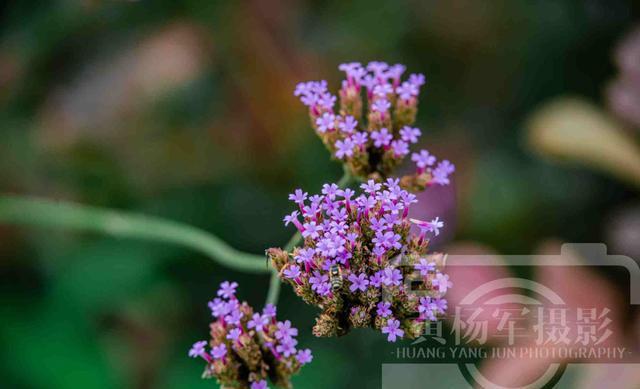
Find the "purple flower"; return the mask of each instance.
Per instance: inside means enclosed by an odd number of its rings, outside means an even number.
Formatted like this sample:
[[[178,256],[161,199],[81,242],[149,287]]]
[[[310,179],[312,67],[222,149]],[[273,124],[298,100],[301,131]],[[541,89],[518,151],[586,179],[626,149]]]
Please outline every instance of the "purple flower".
[[[331,109],[336,98],[327,92],[327,82],[323,80],[321,81],[311,81],[303,83],[299,83],[295,88],[294,95],[299,97],[302,103],[314,110],[315,113],[317,111],[316,105],[322,106],[327,109]]]
[[[387,317],[391,315],[392,313],[390,309],[391,305],[389,302],[380,302],[377,304],[377,308],[376,312],[378,316],[383,317]]]
[[[329,199],[333,200],[337,194],[339,189],[340,189],[339,186],[334,183],[330,184],[324,184],[322,188],[322,193],[328,197]]]
[[[314,239],[319,237],[319,233],[323,231],[323,227],[321,225],[317,225],[315,221],[313,221],[303,224],[303,228],[302,235],[305,238],[310,237]]]
[[[445,274],[439,273],[437,273],[435,277],[432,281],[432,285],[438,288],[439,293],[444,294],[445,294],[447,290],[453,286],[453,282],[449,281],[449,276]]]
[[[338,196],[340,196],[346,200],[350,200],[354,195],[355,193],[352,189],[348,188],[347,188],[343,190],[339,190],[337,193]]]
[[[355,292],[359,290],[363,292],[367,290],[367,287],[369,283],[366,274],[362,273],[358,275],[352,274],[349,275],[348,279],[351,283],[350,290],[351,292]]]
[[[370,220],[370,228],[375,232],[382,232],[388,227],[386,223],[385,224],[384,219],[378,219],[374,217],[373,216]]]
[[[302,204],[307,199],[308,193],[304,192],[300,189],[296,189],[293,193],[289,195],[288,199],[298,204]]]
[[[283,273],[287,278],[291,279],[295,279],[299,277],[300,277],[301,273],[300,268],[298,265],[292,265],[285,269]]]
[[[439,220],[439,216],[429,222],[423,221],[416,219],[408,219],[413,223],[417,225],[420,229],[423,236],[425,232],[433,232],[435,236],[439,235],[439,229],[444,227],[444,222]]]
[[[425,84],[425,76],[422,74],[418,74],[411,74],[409,77],[409,82],[418,87],[419,87]]]
[[[444,314],[446,311],[448,307],[448,304],[446,299],[440,298],[436,298],[435,300],[434,298],[434,303],[436,307],[436,308],[440,314]]]
[[[419,263],[414,265],[415,269],[420,271],[421,276],[426,276],[431,272],[435,270],[435,263],[431,262],[431,263],[425,258],[420,258]]]
[[[205,348],[207,344],[207,341],[202,340],[204,341],[199,341],[194,343],[188,353],[188,357],[194,358],[202,356],[206,353]]]
[[[344,157],[353,157],[353,150],[356,145],[351,138],[347,138],[344,140],[336,140],[335,145],[336,149],[335,156],[340,159],[344,159]]]
[[[316,251],[318,253],[322,256],[333,258],[335,255],[336,251],[334,246],[334,242],[332,240],[330,236],[320,240],[317,244]]]
[[[236,309],[236,310],[231,311],[231,313],[224,317],[224,320],[229,324],[234,325],[238,325],[240,324],[240,320],[244,314],[241,310]]]
[[[373,90],[374,95],[384,98],[388,95],[392,93],[393,93],[393,88],[390,84],[384,83],[386,84],[380,84],[375,86]]]
[[[291,223],[293,223],[298,229],[302,229],[302,225],[299,223],[298,218],[299,213],[298,211],[294,211],[290,214],[285,216],[283,219],[285,226],[287,226]]]
[[[396,88],[396,92],[402,100],[408,101],[415,97],[419,94],[419,88],[415,85],[409,82],[403,82],[400,86]]]
[[[391,148],[395,155],[399,157],[403,157],[407,155],[409,152],[409,148],[408,143],[402,140],[396,140],[391,142]]]
[[[368,74],[366,74],[361,78],[360,83],[366,87],[369,93],[368,92],[369,97],[371,97],[371,93],[376,84],[376,80],[372,75]]]
[[[373,131],[371,134],[371,138],[374,142],[374,147],[379,147],[388,146],[393,138],[391,134],[388,132],[387,128],[383,128],[379,131]]]
[[[326,274],[322,274],[318,271],[314,271],[312,277],[309,278],[309,283],[311,284],[312,290],[316,291],[320,285],[328,281],[328,277]]]
[[[282,354],[286,357],[288,357],[296,353],[296,349],[295,346],[296,346],[298,342],[294,339],[290,337],[287,337],[282,339],[280,345],[276,346],[276,350],[277,352]]]
[[[307,265],[311,264],[313,262],[313,258],[315,254],[315,250],[311,248],[304,248],[299,250],[297,256],[294,257],[298,263],[301,263]]]
[[[375,288],[379,288],[382,283],[382,271],[377,271],[370,277],[369,278],[369,285],[373,286]]]
[[[402,140],[412,143],[416,143],[421,135],[421,131],[417,128],[413,128],[409,126],[404,126],[400,131],[400,135]]]
[[[420,315],[420,319],[427,319],[431,321],[435,321],[437,319],[433,311],[436,307],[431,298],[429,296],[420,298],[420,302],[418,308]]]
[[[418,153],[413,153],[411,159],[412,161],[416,163],[416,165],[419,169],[423,169],[434,164],[436,159],[434,156],[430,155],[428,151],[426,150],[422,150]]]
[[[261,381],[256,381],[251,383],[250,389],[268,389],[267,381],[265,380],[259,380]]]
[[[268,326],[269,322],[269,317],[266,315],[261,315],[258,313],[254,313],[251,320],[248,321],[247,326],[248,329],[255,328],[257,332],[258,331],[263,331],[264,327]]]
[[[449,176],[451,174],[455,171],[455,166],[447,160],[442,160],[432,172],[433,178],[433,182],[434,182],[440,185],[447,185],[450,183]]]
[[[332,113],[325,112],[322,116],[316,119],[316,124],[320,133],[324,133],[335,128],[335,115],[331,114]]]
[[[344,63],[339,65],[338,68],[338,69],[347,73],[351,72],[362,67],[362,65],[358,62],[353,62],[349,63]]]
[[[367,183],[360,184],[360,188],[364,190],[364,192],[368,193],[369,194],[376,194],[374,193],[381,189],[381,184],[375,182],[375,181],[371,179],[367,181]]]
[[[224,358],[227,353],[227,349],[226,344],[222,343],[212,348],[211,354],[214,359],[220,359]]]
[[[312,204],[316,206],[317,206],[321,203],[324,198],[323,196],[319,195],[316,194],[316,195],[311,196],[309,199]],[[324,185],[323,188],[324,190]]]
[[[225,303],[222,299],[218,298],[215,298],[215,299],[211,301],[207,304],[210,309],[213,317],[218,317],[221,315],[224,308]]]
[[[437,218],[433,219],[429,222],[430,226],[430,229],[436,236],[439,235],[439,229],[444,227],[444,222],[440,221],[438,216]]]
[[[212,323],[212,339],[208,342],[203,340],[195,343],[188,352],[189,357],[201,357],[207,362],[207,374],[223,380],[225,371],[233,375],[235,381],[240,383],[250,381],[252,388],[266,388],[266,381],[261,381],[261,377],[266,377],[263,367],[267,364],[274,369],[288,369],[282,377],[282,382],[288,384],[290,375],[297,371],[299,367],[311,361],[313,357],[310,350],[297,351],[296,347],[298,342],[295,338],[298,334],[298,330],[292,327],[291,321],[278,322],[275,318],[276,308],[273,304],[266,304],[262,314],[256,313],[251,314],[251,319],[239,320],[252,309],[246,302],[242,302],[235,298],[234,293],[238,285],[234,282],[225,281],[221,286],[223,298],[217,297],[209,303],[213,310],[228,314]],[[247,365],[236,363],[238,358],[244,358],[241,350],[270,350],[274,357],[258,352],[257,359]],[[208,353],[207,346],[210,342],[212,348]],[[228,301],[224,299],[234,297]]]
[[[388,267],[384,269],[382,277],[382,283],[386,286],[399,286],[402,282],[402,274],[399,270]]]
[[[239,338],[242,333],[242,331],[238,328],[234,328],[230,330],[225,338],[233,341],[238,341]]]
[[[388,78],[393,79],[395,83],[399,82],[399,80],[402,75],[406,69],[405,65],[400,64],[396,64],[392,66],[387,70],[386,75]]]
[[[339,65],[339,70],[344,71],[347,76],[347,81],[349,85],[358,85],[362,76],[365,74],[365,70],[364,70],[359,62],[353,62],[349,63],[346,63]]]
[[[403,246],[400,242],[401,236],[393,231],[388,231],[386,232],[377,232],[375,236],[372,240],[377,246],[381,246],[388,249],[392,248],[399,249]]]
[[[386,113],[389,109],[391,106],[390,102],[384,98],[381,98],[377,100],[372,104],[372,110],[378,112],[382,113]]]
[[[380,246],[375,246],[372,251],[374,256],[375,255],[377,259],[378,257],[378,263],[380,263],[380,258],[382,258],[387,252],[387,251],[384,247]],[[381,286],[379,284],[377,284],[379,285],[373,285],[377,287]]]
[[[362,148],[367,143],[368,139],[368,134],[364,132],[355,132],[351,138],[355,145]]]
[[[301,365],[304,365],[311,362],[313,359],[313,357],[310,349],[307,349],[303,350],[299,350],[296,356],[296,358]]]
[[[275,305],[271,304],[267,304],[264,308],[263,311],[263,315],[267,317],[268,318],[274,318],[276,315],[277,308]]]
[[[338,125],[339,129],[343,132],[349,134],[353,133],[353,132],[356,128],[358,123],[353,116],[348,115],[344,117],[344,120],[340,121]]]
[[[398,337],[402,338],[404,334],[404,331],[400,329],[400,322],[397,320],[392,318],[388,320],[388,321],[386,326],[382,327],[382,333],[388,334],[388,338],[387,338],[389,342],[395,342]]]
[[[399,217],[398,213],[387,213],[389,214],[385,214],[383,218],[386,224],[390,227],[401,223],[401,219]],[[393,236],[397,236],[397,234]]]
[[[331,94],[327,92],[320,94],[317,100],[317,104],[323,108],[327,110],[332,110],[336,100],[336,97]]]
[[[313,93],[307,93],[309,94],[305,94],[300,97],[300,101],[305,105],[311,108],[311,107],[315,107],[318,102],[319,97],[317,94]]]
[[[239,303],[237,299],[234,299],[229,301],[224,305],[226,306],[225,310],[226,313],[230,313],[238,309],[239,307]]]
[[[385,181],[385,183],[387,187],[390,191],[395,191],[400,190],[400,185],[399,187],[400,180],[396,178],[390,177]]]
[[[298,335],[298,330],[292,327],[291,323],[288,319],[283,322],[279,322],[276,324],[277,328],[275,335],[277,339],[285,339],[294,337]]]
[[[388,67],[388,64],[384,62],[380,61],[372,61],[367,64],[367,65],[366,69],[374,73],[375,76],[378,77],[383,76],[385,71]]]
[[[223,317],[228,314],[231,310],[228,304],[223,300],[221,300],[221,301],[214,305],[212,309],[212,316],[217,317]]]
[[[365,214],[376,205],[377,201],[375,197],[372,195],[370,196],[360,196],[356,199],[361,209],[365,211]]]
[[[383,204],[383,207],[384,211],[388,212],[392,215],[398,215],[404,208],[404,204],[400,202],[387,202]],[[390,224],[394,224],[396,220],[394,218]]]
[[[325,283],[321,283],[316,290],[316,293],[321,296],[329,296],[329,295],[331,292],[331,284],[328,282],[323,282]]]
[[[221,296],[228,299],[235,297],[235,290],[238,286],[239,285],[235,282],[231,282],[225,281],[221,283],[220,288],[217,293],[218,296]]]
[[[301,82],[296,85],[294,92],[294,96],[299,96],[308,94],[310,91],[310,86],[308,82]]]
[[[352,257],[352,254],[348,252],[344,252],[340,254],[339,254],[337,258],[336,259],[337,262],[343,265],[347,265]]]
[[[400,316],[394,317],[393,307],[402,305],[397,299],[386,301],[364,301],[368,288],[390,287],[402,296],[405,291],[403,271],[395,266],[395,256],[401,254],[419,260],[411,265],[425,277],[429,294],[436,297],[440,288],[447,289],[450,281],[441,279],[434,264],[424,257],[426,246],[423,241],[427,232],[437,236],[443,225],[439,218],[424,222],[409,219],[410,207],[417,202],[417,197],[401,187],[399,179],[393,178],[381,182],[369,181],[361,185],[362,193],[339,189],[335,184],[323,186],[322,195],[311,196],[299,189],[289,196],[298,206],[301,214],[290,215],[286,222],[294,223],[305,239],[300,247],[293,250],[294,259],[283,265],[281,256],[271,258],[278,265],[283,279],[294,279],[296,293],[312,299],[314,304],[323,307],[347,293],[360,304],[376,305],[378,321],[382,320],[391,342],[404,335],[400,324],[409,319],[403,309],[395,313]],[[404,157],[410,154],[410,145],[418,142],[423,132],[406,121],[395,117],[393,113],[412,116],[417,106],[420,89],[425,82],[424,75],[412,74],[406,81],[400,80],[406,68],[400,64],[392,65],[378,61],[372,61],[364,67],[358,62],[342,63],[339,68],[346,73],[346,79],[340,84],[341,114],[334,114],[335,97],[328,92],[326,82],[311,82],[299,85],[294,92],[309,105],[309,112],[317,132],[336,158],[349,163],[345,166],[360,177],[390,177],[391,169]],[[444,185],[449,183],[449,175],[456,169],[447,161],[438,162],[427,150],[412,153],[412,160],[417,166],[417,174],[424,176],[402,184],[414,184],[419,190],[434,184]],[[343,288],[332,293],[329,272],[338,264],[345,271],[350,293]],[[359,123],[354,112],[363,106],[369,108],[364,119],[371,119],[372,123]],[[289,345],[276,342],[270,346],[276,357],[280,359],[276,346],[283,352]],[[419,225],[420,233],[416,243],[409,228],[412,223]],[[437,308],[433,298],[431,311],[434,315],[444,308]],[[316,297],[306,296],[310,288]],[[324,133],[335,131],[334,135]]]
[[[418,202],[417,197],[417,196],[413,194],[406,191],[403,191],[402,195],[400,196],[402,200],[405,204],[406,207],[410,206],[410,204],[416,203]]]

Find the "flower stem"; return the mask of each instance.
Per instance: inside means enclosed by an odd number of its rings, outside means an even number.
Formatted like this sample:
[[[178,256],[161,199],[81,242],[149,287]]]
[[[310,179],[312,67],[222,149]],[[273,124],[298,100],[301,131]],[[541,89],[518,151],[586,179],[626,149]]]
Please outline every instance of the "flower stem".
[[[220,264],[239,271],[254,273],[265,273],[270,271],[264,266],[264,256],[238,251],[214,235],[198,228],[165,219],[128,212],[124,212],[71,203],[32,198],[25,198],[0,195],[0,223],[46,227],[60,227],[78,230],[88,230],[118,237],[142,239],[179,244],[201,252]]]
[[[276,304],[278,300],[281,285],[278,271],[272,270],[269,287],[265,304]],[[284,251],[291,252],[295,246],[299,244],[302,240],[301,232],[296,232],[290,239],[284,247]],[[340,188],[344,188],[354,181],[355,178],[353,177],[345,166],[343,175],[337,184]]]

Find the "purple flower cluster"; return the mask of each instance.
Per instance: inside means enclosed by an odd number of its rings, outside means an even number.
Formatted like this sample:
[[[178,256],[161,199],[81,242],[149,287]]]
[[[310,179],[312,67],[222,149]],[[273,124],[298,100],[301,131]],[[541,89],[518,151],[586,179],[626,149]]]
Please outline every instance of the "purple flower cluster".
[[[426,78],[421,74],[412,74],[404,82],[400,79],[406,67],[400,64],[390,65],[383,62],[374,61],[364,66],[357,62],[341,64],[338,68],[346,73],[346,77],[339,92],[340,106],[338,110],[334,109],[336,97],[329,92],[326,81],[311,81],[298,84],[294,92],[309,109],[312,126],[335,157],[345,163],[355,176],[377,178],[389,176],[393,169],[410,153],[409,146],[418,142],[422,131],[412,126],[415,121],[419,91]],[[453,166],[446,160],[436,164],[435,158],[424,149],[410,156],[418,168],[413,179],[413,186],[422,187],[434,183],[442,185],[448,184],[448,177],[453,171]],[[367,111],[363,112],[363,103],[367,102]]]
[[[207,361],[204,377],[216,377],[221,386],[252,388],[267,388],[267,376],[278,386],[288,387],[291,375],[297,373],[302,366],[312,361],[313,357],[309,349],[297,349],[297,340],[298,330],[292,326],[290,320],[276,321],[276,307],[269,304],[260,312],[256,312],[245,302],[240,302],[235,295],[238,283],[225,281],[221,284],[216,296],[208,305],[215,320],[210,326],[211,341],[196,341],[187,355],[194,358],[199,357]],[[206,351],[209,344],[211,351]]]
[[[319,336],[342,335],[351,327],[374,327],[387,334],[390,342],[399,338],[420,336],[420,326],[427,320],[435,320],[437,314],[445,312],[440,307],[446,307],[446,302],[442,297],[451,285],[447,275],[439,272],[444,263],[443,255],[426,253],[430,236],[437,235],[444,224],[439,218],[423,221],[408,218],[410,206],[417,202],[415,195],[401,188],[398,179],[389,178],[383,183],[370,180],[360,185],[361,192],[358,196],[352,189],[340,189],[336,184],[324,184],[321,194],[311,195],[298,189],[288,197],[298,208],[284,218],[285,225],[293,224],[304,238],[304,244],[289,253],[279,249],[268,249],[268,255],[283,279],[294,287],[295,292],[306,301],[323,309],[313,332]],[[420,233],[416,235],[409,233],[412,224],[419,226]],[[430,306],[422,304],[421,299],[428,298]]]

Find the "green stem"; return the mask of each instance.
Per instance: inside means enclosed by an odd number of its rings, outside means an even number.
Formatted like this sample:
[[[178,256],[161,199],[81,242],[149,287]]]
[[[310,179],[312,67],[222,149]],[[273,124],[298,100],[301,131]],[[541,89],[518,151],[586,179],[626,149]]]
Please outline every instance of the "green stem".
[[[21,198],[1,195],[0,200],[0,223],[22,225],[28,225],[46,227],[61,227],[79,230],[88,230],[118,237],[144,239],[179,244],[201,252],[220,264],[239,271],[255,273],[264,273],[269,272],[264,263],[264,256],[246,253],[236,250],[214,235],[200,229],[180,223],[156,217],[126,212],[107,210],[78,204],[31,198]]]
[[[184,224],[156,217],[127,212],[109,210],[78,204],[31,198],[22,198],[4,195],[0,195],[0,223],[46,227],[59,227],[97,232],[118,237],[145,239],[182,245],[201,252],[220,264],[239,271],[258,273],[271,272],[269,291],[267,295],[267,303],[276,304],[279,296],[280,286],[279,274],[265,267],[263,256],[238,251],[214,235],[203,230]],[[289,252],[303,240],[298,231],[283,248]],[[352,182],[353,178],[345,167],[343,176],[337,183],[343,189]]]
[[[281,285],[279,275],[277,271],[273,270],[270,279],[269,289],[268,290],[266,304],[276,304],[278,300]],[[302,240],[301,232],[296,232],[290,239],[284,247],[284,251],[291,252]],[[354,178],[347,169],[345,166],[343,175],[337,184],[340,188],[344,188],[353,182]]]
[[[276,305],[279,297],[281,285],[278,272],[272,269],[270,280],[269,287],[267,294],[267,298],[265,304],[271,304]]]

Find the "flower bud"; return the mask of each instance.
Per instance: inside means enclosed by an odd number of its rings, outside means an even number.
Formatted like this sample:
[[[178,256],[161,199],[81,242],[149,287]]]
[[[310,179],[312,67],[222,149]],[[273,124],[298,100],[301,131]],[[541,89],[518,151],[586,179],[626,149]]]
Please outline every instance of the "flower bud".
[[[215,378],[223,388],[248,388],[253,385],[264,387],[267,379],[271,379],[278,386],[287,388],[291,387],[290,378],[299,371],[302,366],[313,359],[310,350],[296,350],[298,329],[292,327],[289,321],[282,322],[275,319],[275,306],[268,304],[261,313],[254,313],[253,309],[245,302],[240,303],[235,296],[236,283],[224,281],[221,286],[216,298],[209,303],[212,315],[216,320],[210,324],[210,341],[200,341],[195,343],[189,352],[189,356],[202,358],[206,363],[203,378]],[[282,263],[288,256],[283,250],[269,250],[268,254],[274,263]],[[205,350],[208,342],[211,351]]]
[[[339,92],[340,104],[338,112],[334,110],[335,97],[328,90],[326,81],[313,81],[300,83],[296,87],[294,93],[308,107],[312,127],[335,159],[342,161],[351,174],[361,179],[370,179],[381,180],[390,176],[409,153],[409,144],[417,143],[421,134],[420,130],[408,127],[415,123],[420,87],[425,83],[424,76],[412,73],[406,81],[401,80],[403,65],[398,64],[391,66],[383,62],[375,61],[370,63],[365,67],[356,62],[339,65],[339,69],[345,71],[346,77]],[[430,183],[409,182],[407,188],[424,188]],[[445,168],[442,172],[443,178],[437,183],[444,184],[446,177]],[[420,168],[418,174],[424,173],[424,169]],[[378,134],[383,130],[385,131],[383,137]]]
[[[347,333],[353,328],[373,327],[386,334],[390,341],[415,335],[411,320],[434,320],[446,303],[443,297],[451,283],[441,271],[445,261],[443,255],[427,254],[429,236],[438,234],[444,223],[437,218],[428,222],[408,218],[409,207],[417,201],[416,196],[401,188],[399,179],[388,179],[384,184],[371,180],[361,185],[362,193],[355,198],[355,192],[349,189],[341,190],[334,184],[325,184],[321,194],[308,197],[300,189],[289,197],[300,207],[304,239],[301,247],[295,247],[289,256],[276,249],[270,249],[272,263],[280,272],[283,281],[292,285],[294,292],[306,302],[321,309],[312,333],[317,336],[339,336]],[[420,228],[420,235],[413,235],[410,228],[415,224]],[[429,297],[421,306],[420,298]],[[282,264],[284,257],[289,262]]]

